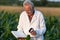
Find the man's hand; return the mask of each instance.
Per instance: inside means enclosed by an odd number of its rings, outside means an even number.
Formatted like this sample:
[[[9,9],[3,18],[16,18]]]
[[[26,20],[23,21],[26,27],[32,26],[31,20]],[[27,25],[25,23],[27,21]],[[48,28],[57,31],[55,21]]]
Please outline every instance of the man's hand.
[[[36,36],[36,31],[29,32],[32,33],[30,34]]]
[[[19,38],[17,39],[19,40],[24,40],[26,39],[21,37]]]
[[[36,35],[36,31],[32,28],[30,28],[29,33],[30,31],[31,35],[35,35],[34,36]]]

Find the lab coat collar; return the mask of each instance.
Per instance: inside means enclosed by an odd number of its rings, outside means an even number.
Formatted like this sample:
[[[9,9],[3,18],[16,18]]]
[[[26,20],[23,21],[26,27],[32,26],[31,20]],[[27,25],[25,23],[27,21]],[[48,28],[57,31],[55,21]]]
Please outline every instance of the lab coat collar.
[[[27,13],[26,12],[27,17],[27,21],[31,24],[37,19],[37,14],[35,9],[35,11],[33,17],[31,21],[31,23],[28,17]]]
[[[35,9],[35,11],[33,17],[31,21],[32,24],[37,18],[37,14]]]

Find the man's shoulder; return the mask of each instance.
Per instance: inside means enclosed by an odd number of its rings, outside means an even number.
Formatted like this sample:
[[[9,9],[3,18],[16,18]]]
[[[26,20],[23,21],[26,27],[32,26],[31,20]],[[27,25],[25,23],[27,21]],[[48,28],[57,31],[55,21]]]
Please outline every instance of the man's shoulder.
[[[21,12],[20,16],[22,16],[27,12],[24,11],[22,12]]]
[[[24,11],[20,13],[20,17],[24,17],[25,13],[25,11]]]
[[[43,13],[41,11],[37,10],[36,11],[38,15],[43,15]]]

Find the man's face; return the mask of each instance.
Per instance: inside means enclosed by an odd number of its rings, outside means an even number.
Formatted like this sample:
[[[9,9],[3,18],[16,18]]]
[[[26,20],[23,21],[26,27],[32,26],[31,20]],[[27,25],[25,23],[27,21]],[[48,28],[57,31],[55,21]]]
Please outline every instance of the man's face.
[[[30,4],[29,6],[28,4],[24,6],[24,10],[28,13],[31,13],[32,12],[32,8]]]

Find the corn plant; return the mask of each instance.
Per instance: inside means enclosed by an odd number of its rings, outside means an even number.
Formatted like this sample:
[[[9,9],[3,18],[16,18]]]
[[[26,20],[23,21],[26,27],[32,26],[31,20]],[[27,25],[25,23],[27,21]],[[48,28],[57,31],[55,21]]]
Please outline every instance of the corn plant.
[[[60,40],[60,31],[59,33],[60,29],[60,24],[59,20],[60,18],[53,16],[54,17],[48,16],[50,17],[46,17],[46,24],[47,30],[45,34],[45,40]]]
[[[13,14],[15,13],[10,13],[2,11],[1,13],[0,11],[0,40],[16,40],[15,36],[14,38],[12,34],[11,35],[11,30],[17,30],[16,25],[17,27],[19,15],[18,13]]]

